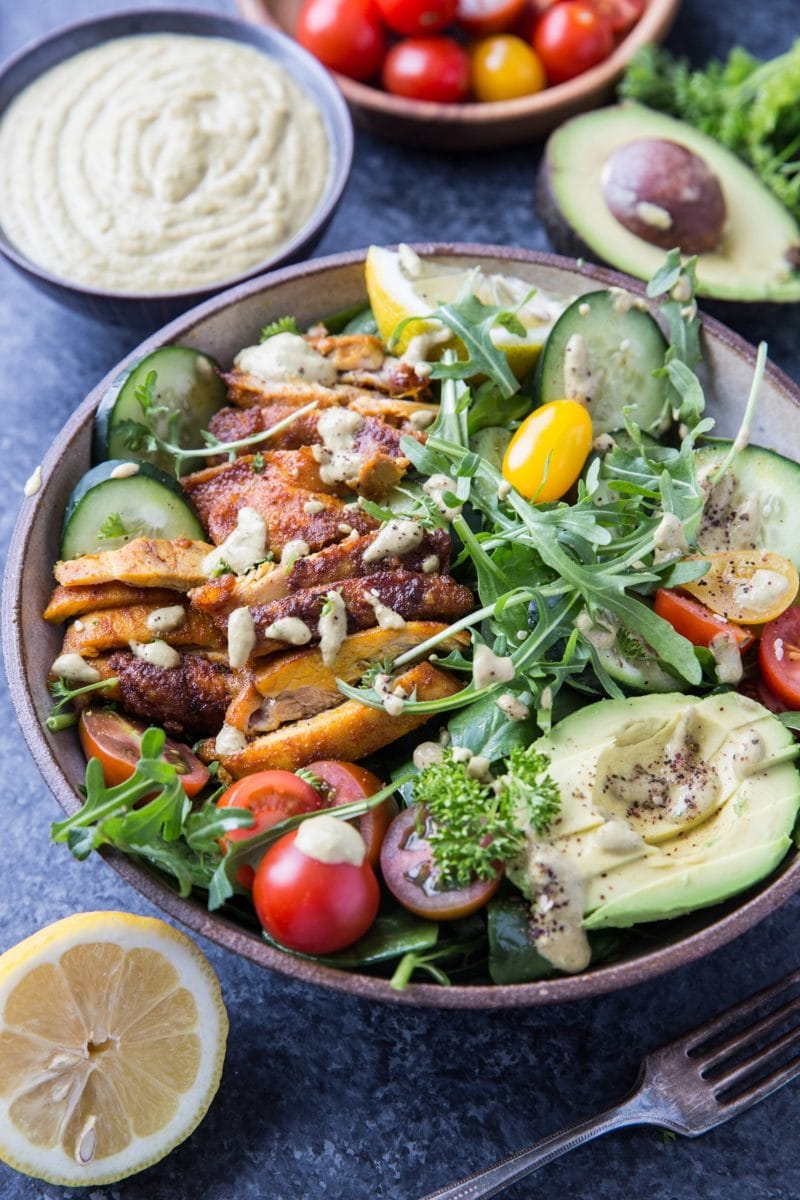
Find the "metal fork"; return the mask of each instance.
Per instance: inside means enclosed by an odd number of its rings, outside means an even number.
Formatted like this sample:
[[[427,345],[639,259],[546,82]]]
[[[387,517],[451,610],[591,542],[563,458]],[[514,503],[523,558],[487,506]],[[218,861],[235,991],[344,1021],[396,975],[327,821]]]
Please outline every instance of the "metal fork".
[[[800,1075],[800,1052],[788,1057],[793,1049],[800,1050],[800,968],[668,1045],[651,1053],[642,1063],[636,1085],[619,1104],[540,1141],[489,1168],[425,1196],[421,1200],[487,1200],[554,1159],[601,1134],[626,1126],[638,1124],[655,1125],[693,1138],[734,1117]],[[759,1010],[769,1007],[770,1011],[758,1017]],[[737,1029],[745,1020],[750,1022],[745,1029]]]

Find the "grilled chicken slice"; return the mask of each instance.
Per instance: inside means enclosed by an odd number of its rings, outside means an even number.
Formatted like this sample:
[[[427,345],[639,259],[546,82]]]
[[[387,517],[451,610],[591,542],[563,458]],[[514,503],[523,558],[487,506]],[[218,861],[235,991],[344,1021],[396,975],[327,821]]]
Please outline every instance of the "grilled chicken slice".
[[[245,576],[223,575],[190,592],[191,605],[213,616],[226,616],[239,606],[261,606],[308,587],[379,573],[402,571],[420,572],[424,563],[433,568],[429,573],[442,573],[448,570],[450,551],[450,537],[444,530],[425,531],[419,546],[402,557],[390,557],[375,561],[364,561],[365,555],[376,539],[377,533],[368,534],[329,546],[315,554],[297,559],[290,569],[271,563],[263,564]]]
[[[247,408],[225,407],[213,415],[208,426],[211,433],[223,442],[232,442],[254,435],[270,428],[296,412],[295,406],[272,404],[267,406]],[[362,426],[353,437],[356,453],[368,457],[380,452],[407,463],[400,449],[400,439],[405,432],[421,441],[421,434],[410,424],[406,430],[401,430],[375,416],[364,416]],[[268,450],[290,450],[323,442],[318,429],[321,410],[316,410],[299,417],[263,445]]]
[[[57,586],[42,617],[51,623],[58,624],[89,612],[135,604],[150,603],[162,606],[172,606],[181,599],[173,591],[156,588],[137,588],[113,581],[101,584],[69,587]]]
[[[374,606],[368,600],[368,594],[406,620],[444,619],[451,621],[470,612],[475,605],[471,591],[448,576],[430,575],[407,571],[379,572],[369,577],[344,580],[336,585],[336,591],[340,592],[347,611],[348,633],[375,627],[378,623]],[[286,650],[286,643],[270,637],[268,631],[275,621],[288,617],[298,618],[307,624],[315,639],[319,637],[318,622],[331,585],[321,584],[292,594],[284,599],[251,609],[257,636],[255,657]]]
[[[201,471],[183,478],[183,485],[214,541],[220,544],[235,527],[239,509],[248,505],[259,512],[266,523],[268,547],[278,559],[288,542],[302,539],[313,552],[347,537],[351,528],[362,534],[377,528],[378,522],[359,509],[347,509],[335,493],[348,493],[342,485],[324,485],[319,477],[319,466],[313,458],[310,447],[295,451],[277,451],[264,455],[264,471],[253,470],[253,457],[242,457],[233,462]],[[323,505],[319,512],[307,512],[306,505]]]
[[[372,393],[364,393],[350,403],[349,407],[361,415],[377,417],[388,424],[411,430],[427,429],[433,422],[438,414],[439,405],[422,401],[388,397]]]
[[[181,538],[171,540],[161,539],[138,538],[117,549],[57,562],[54,573],[58,582],[66,587],[90,586],[115,581],[129,584],[134,587],[173,589],[177,591],[186,591],[203,583],[207,578],[202,565],[207,554],[214,548],[210,545]]]
[[[239,729],[246,734],[268,732],[285,723],[314,715],[343,703],[344,699],[336,684],[337,677],[353,684],[360,680],[369,666],[377,661],[391,663],[402,654],[444,630],[445,625],[435,622],[408,622],[402,630],[372,629],[356,633],[346,638],[332,666],[324,666],[319,648],[299,650],[276,656],[255,668],[251,677],[233,700],[225,717],[225,723]],[[437,648],[445,653],[469,644],[469,634],[461,633],[443,640]]]
[[[316,760],[329,759],[357,760],[380,749],[424,724],[429,717],[406,712],[392,718],[382,710],[371,709],[355,701],[346,701],[334,708],[284,726],[254,739],[241,751],[231,755],[218,756],[213,738],[200,744],[199,757],[206,762],[219,758],[224,769],[236,779],[263,769],[295,770]],[[410,695],[415,692],[418,700],[432,700],[447,697],[460,690],[461,684],[455,677],[425,662],[411,668],[400,676],[396,683]]]
[[[118,676],[119,684],[112,697],[118,699],[125,712],[161,726],[170,734],[194,738],[214,734],[220,729],[235,686],[235,676],[222,662],[214,662],[201,653],[182,653],[180,664],[173,669],[165,669],[145,662],[126,651],[104,656],[103,674]]]
[[[179,628],[162,634],[152,631],[146,623],[147,617],[159,608],[159,604],[140,604],[93,612],[68,626],[64,639],[62,653],[78,653],[85,657],[93,657],[109,650],[128,646],[131,641],[148,643],[159,638],[174,647],[196,647],[225,651],[227,644],[226,635],[205,613],[187,607],[185,621]]]
[[[357,369],[372,372],[380,371],[386,357],[382,342],[377,336],[370,334],[348,334],[330,335],[323,325],[310,330],[307,339],[316,351],[330,360],[339,372],[345,372]]]

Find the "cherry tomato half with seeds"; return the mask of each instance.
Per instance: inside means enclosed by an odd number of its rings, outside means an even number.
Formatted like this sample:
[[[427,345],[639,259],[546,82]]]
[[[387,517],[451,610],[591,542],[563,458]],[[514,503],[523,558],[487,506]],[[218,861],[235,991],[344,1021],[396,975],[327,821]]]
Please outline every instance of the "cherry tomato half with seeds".
[[[323,806],[323,799],[316,789],[292,772],[277,769],[257,772],[239,780],[226,790],[216,803],[219,808],[235,807],[249,810],[254,815],[254,824],[249,827],[230,831],[219,840],[224,850],[231,844],[253,836],[277,824],[289,816],[317,810]],[[249,864],[243,864],[237,869],[236,878],[241,887],[252,888],[255,871]]]
[[[714,612],[730,621],[752,625],[772,621],[791,605],[796,598],[800,581],[794,564],[784,557],[769,551],[749,550],[720,552],[693,556],[709,563],[709,570],[701,578],[681,585],[682,589],[698,599]]]
[[[672,625],[676,632],[688,639],[693,645],[708,647],[713,639],[722,633],[727,634],[734,639],[743,654],[755,641],[750,631],[726,621],[700,602],[673,590],[661,588],[656,593],[654,607],[657,614]]]
[[[549,402],[534,410],[522,423],[513,436],[506,450],[502,466],[503,477],[522,495],[538,504],[560,499],[576,481],[580,474],[592,446],[592,423],[587,409],[576,400],[564,399]]]
[[[338,806],[365,799],[379,792],[385,786],[374,774],[357,764],[334,760],[321,760],[309,764],[307,769],[323,782],[322,802],[324,806]],[[397,810],[396,802],[390,797],[380,805],[352,822],[359,831],[366,845],[367,859],[373,867],[379,863],[381,845],[387,829]]]
[[[520,19],[526,7],[526,0],[458,0],[456,16],[459,24],[467,33],[475,37],[483,37],[507,31]]]
[[[767,624],[763,630],[759,644],[759,665],[763,681],[769,691],[783,704],[793,710],[800,709],[800,607],[790,607],[775,620]]]
[[[87,758],[95,757],[100,761],[106,786],[111,787],[122,783],[133,775],[141,755],[141,737],[149,726],[142,722],[124,716],[112,710],[99,710],[85,709],[81,714],[78,727],[79,739]],[[208,770],[187,745],[167,737],[163,752],[164,759],[176,768],[187,796],[193,797],[205,786],[210,777]]]
[[[470,85],[470,62],[466,49],[449,37],[428,37],[408,38],[392,47],[385,59],[382,75],[383,86],[392,94],[412,99],[444,103],[458,103],[466,99]]]
[[[543,66],[534,51],[520,38],[505,33],[479,41],[471,50],[473,92],[478,100],[484,102],[498,102],[536,93],[546,87],[546,78]]]
[[[484,906],[498,889],[503,873],[502,865],[498,864],[497,876],[490,879],[478,879],[466,887],[442,888],[431,846],[425,836],[425,831],[419,832],[419,806],[412,806],[399,814],[390,826],[383,843],[380,861],[385,884],[399,902],[415,915],[434,920],[454,920],[472,913]]]
[[[573,78],[607,58],[615,45],[611,26],[590,5],[579,0],[565,0],[547,11],[536,25],[533,35],[533,47],[544,65],[549,83],[558,84]]]
[[[303,852],[296,844],[299,829],[286,834],[268,849],[257,870],[253,886],[253,902],[260,922],[269,935],[286,948],[307,954],[318,955],[334,953],[358,940],[369,928],[377,913],[381,893],[375,874],[365,857],[360,867],[348,862],[324,862]]]
[[[395,32],[406,36],[438,33],[452,23],[455,17],[458,0],[376,0],[379,11],[386,24]]]
[[[386,52],[386,38],[377,7],[373,0],[305,0],[299,16],[296,32],[298,42],[328,68],[354,79],[365,80],[378,74]]]

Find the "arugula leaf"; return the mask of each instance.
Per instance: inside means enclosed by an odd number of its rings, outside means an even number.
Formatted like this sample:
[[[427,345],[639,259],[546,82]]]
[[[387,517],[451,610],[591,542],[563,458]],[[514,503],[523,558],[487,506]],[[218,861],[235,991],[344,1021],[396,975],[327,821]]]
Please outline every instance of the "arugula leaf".
[[[54,702],[45,721],[48,730],[55,732],[72,726],[78,722],[78,712],[65,713],[61,711],[77,697],[97,691],[104,691],[119,684],[119,677],[111,677],[78,687],[73,687],[65,677],[59,676],[47,685]]]

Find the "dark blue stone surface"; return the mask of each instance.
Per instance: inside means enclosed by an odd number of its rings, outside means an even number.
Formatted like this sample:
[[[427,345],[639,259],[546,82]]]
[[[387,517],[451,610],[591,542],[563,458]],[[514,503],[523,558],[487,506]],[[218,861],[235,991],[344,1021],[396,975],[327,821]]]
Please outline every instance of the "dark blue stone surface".
[[[756,930],[695,966],[623,993],[566,1007],[499,1013],[426,1012],[365,1003],[300,986],[204,944],[221,980],[231,1019],[229,1051],[221,1090],[206,1120],[190,1140],[161,1164],[124,1183],[79,1194],[99,1200],[411,1200],[612,1102],[632,1083],[642,1054],[800,962],[799,896]],[[656,1130],[625,1131],[586,1146],[508,1192],[510,1200],[694,1200],[796,1200],[800,1195],[800,1083],[699,1141],[666,1142]],[[319,252],[401,240],[468,240],[546,247],[531,204],[539,146],[455,158],[397,148],[360,135],[351,184]],[[60,307],[0,265],[0,454],[4,499],[0,513],[1,546],[6,547],[24,481],[69,413],[91,387],[141,336],[130,329],[104,328]],[[58,814],[21,741],[5,691],[0,699],[0,950],[57,918],[81,909],[153,910],[98,859],[80,865],[48,844],[47,825]],[[700,61],[739,41],[758,54],[771,55],[786,47],[800,30],[798,0],[685,1],[670,43]],[[6,56],[28,40],[72,19],[125,6],[118,0],[44,0],[24,5],[0,0],[0,54]],[[775,362],[800,379],[800,311],[740,314],[739,331],[754,340],[767,335]],[[59,1200],[70,1192],[29,1180],[0,1165],[1,1200]],[[232,2],[206,6],[232,10]]]

